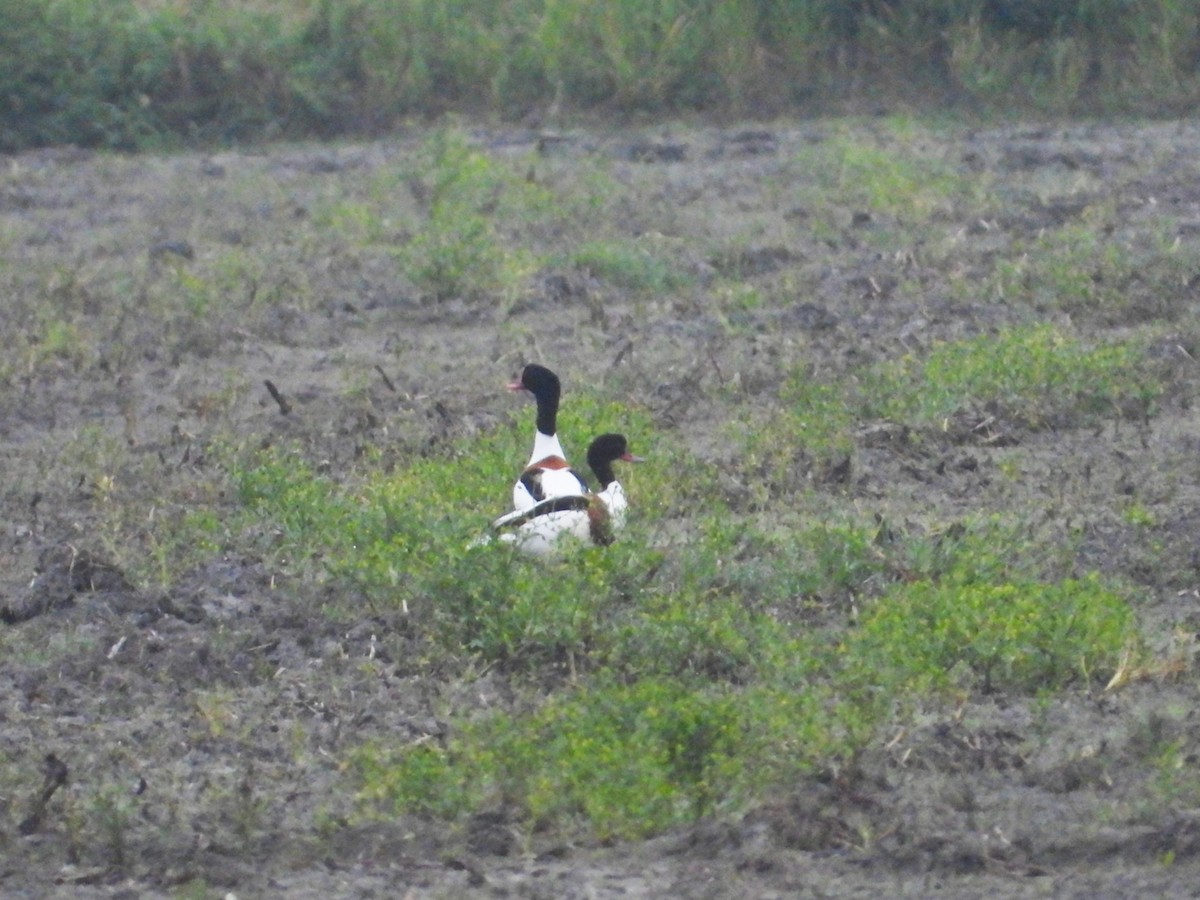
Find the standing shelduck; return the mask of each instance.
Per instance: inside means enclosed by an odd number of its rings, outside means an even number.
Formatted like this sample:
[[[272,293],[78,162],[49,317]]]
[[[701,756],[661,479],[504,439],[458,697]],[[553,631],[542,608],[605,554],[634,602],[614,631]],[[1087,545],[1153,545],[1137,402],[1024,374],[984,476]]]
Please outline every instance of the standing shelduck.
[[[513,487],[513,506],[516,511],[527,510],[543,500],[557,497],[586,495],[589,487],[583,477],[570,468],[557,434],[557,415],[561,393],[560,380],[550,369],[537,364],[529,364],[524,367],[519,378],[508,386],[512,391],[527,391],[535,397],[537,411],[536,428],[533,449],[528,463]]]
[[[612,543],[616,532],[624,526],[628,504],[624,491],[614,474],[613,465],[616,461],[639,462],[639,458],[629,452],[626,438],[619,434],[604,434],[592,441],[587,454],[588,462],[601,485],[600,492],[551,497],[496,519],[491,526],[502,541],[513,543],[522,551],[537,556],[547,556],[559,551],[562,538],[570,537],[604,547]]]

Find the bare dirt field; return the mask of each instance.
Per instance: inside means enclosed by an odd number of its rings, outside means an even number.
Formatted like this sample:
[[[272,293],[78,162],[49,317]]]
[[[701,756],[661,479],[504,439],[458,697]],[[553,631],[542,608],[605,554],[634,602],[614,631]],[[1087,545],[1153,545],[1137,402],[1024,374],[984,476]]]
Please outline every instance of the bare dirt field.
[[[121,158],[60,149],[0,159],[0,523],[0,893],[7,897],[1061,897],[1196,896],[1200,877],[1200,693],[1191,652],[1200,617],[1200,420],[1193,402],[1200,340],[1200,127],[1189,123],[922,129],[869,121],[563,132],[467,131],[491,158],[529,169],[530,183],[568,184],[601,170],[625,191],[597,226],[649,247],[681,277],[655,292],[580,266],[548,265],[502,297],[427,297],[394,249],[413,240],[412,218],[364,219],[366,186],[396,191],[396,205],[418,210],[429,186],[390,177],[417,154],[422,133],[364,145],[270,147],[242,152]],[[752,806],[643,841],[603,843],[577,835],[531,833],[499,811],[452,826],[414,816],[360,818],[344,758],[364,738],[407,741],[444,732],[448,712],[501,706],[512,693],[502,669],[426,665],[412,656],[402,612],[337,596],[338,582],[305,578],[257,547],[162,550],[163,518],[191,504],[219,510],[218,445],[291,442],[334,479],[378,447],[387,466],[490,428],[521,409],[501,386],[532,359],[648,412],[671,441],[726,468],[748,514],[811,503],[811,516],[840,505],[910,530],[971,515],[1020,513],[1039,537],[1072,534],[1077,567],[1136,584],[1147,665],[1118,688],[1104,690],[1109,675],[1041,695],[975,692],[898,718],[864,753],[852,778],[831,770]],[[1093,341],[1138,336],[1163,375],[1154,405],[1068,425],[1010,421],[986,408],[945,424],[941,437],[913,441],[894,422],[863,423],[844,465],[774,480],[769,498],[737,464],[729,423],[768,421],[789,371],[836,372],[1040,319]],[[850,183],[805,183],[804,159],[833,140],[934,161],[980,193],[944,193],[931,213],[887,197],[923,185],[892,181],[865,197]],[[1039,243],[1072,230],[1087,278],[1082,284],[1036,269]],[[502,513],[508,473],[497,473],[495,508]]]

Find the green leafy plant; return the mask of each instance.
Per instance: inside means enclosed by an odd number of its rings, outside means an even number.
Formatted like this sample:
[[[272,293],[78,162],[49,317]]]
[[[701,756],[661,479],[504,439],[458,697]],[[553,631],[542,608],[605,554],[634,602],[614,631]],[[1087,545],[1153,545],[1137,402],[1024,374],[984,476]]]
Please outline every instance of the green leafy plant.
[[[864,401],[879,415],[917,424],[936,424],[967,410],[990,410],[1034,428],[1089,420],[1097,416],[1119,414],[1126,408],[1144,412],[1162,389],[1141,363],[1137,347],[1126,343],[1113,343],[1092,347],[1050,325],[1034,325],[967,340],[940,344],[922,358],[910,356],[878,366],[865,381]]]
[[[836,131],[825,140],[806,147],[791,163],[789,168],[800,182],[803,197],[825,218],[831,218],[847,206],[856,211],[897,218],[913,225],[926,223],[948,212],[957,200],[966,197],[979,198],[987,190],[986,182],[969,179],[936,152],[936,146],[926,141],[920,128],[910,121],[898,118],[886,120],[885,126],[865,141],[861,136]],[[836,208],[831,206],[830,198],[836,198]]]
[[[690,686],[672,680],[646,679],[629,684],[603,681],[552,699],[527,716],[495,716],[466,727],[445,749],[424,743],[396,751],[369,744],[355,754],[353,762],[361,783],[359,798],[365,812],[384,814],[401,811],[455,815],[501,802],[516,807],[531,826],[583,824],[603,838],[645,836],[728,805],[766,781],[809,768],[818,754],[830,752],[838,742],[824,707],[815,698],[754,689],[740,692]],[[768,756],[768,745],[781,753]]]
[[[853,449],[854,412],[845,383],[823,381],[806,370],[798,370],[789,377],[780,390],[780,405],[761,426],[753,428],[738,428],[734,437],[741,443],[747,464],[761,471],[772,491],[793,490],[828,472],[831,467],[849,462]]]
[[[474,298],[493,291],[511,290],[536,267],[522,250],[505,245],[497,223],[506,217],[496,214],[502,205],[512,214],[520,207],[521,198],[512,195],[536,191],[471,146],[460,132],[447,128],[436,133],[428,143],[429,164],[414,177],[427,179],[426,194],[427,219],[410,242],[402,250],[401,256],[417,286],[438,300],[459,296]]]
[[[1132,609],[1126,598],[1093,577],[1052,582],[1021,581],[980,583],[960,574],[955,578],[906,584],[882,597],[862,619],[860,632],[849,639],[849,652],[853,667],[863,666],[861,677],[872,679],[898,678],[904,683],[924,687],[947,687],[959,676],[985,691],[1001,690],[1034,691],[1048,686],[1112,674],[1122,653],[1136,634]]]
[[[1157,319],[1176,319],[1186,310],[1185,287],[1196,262],[1195,253],[1177,240],[1175,227],[1165,223],[1162,232],[1127,237],[1120,232],[1122,217],[1102,203],[1080,209],[1077,217],[1030,240],[1028,253],[1008,254],[997,262],[985,284],[998,300],[1025,300],[1040,310],[1064,310],[1075,320],[1096,321],[1111,325],[1136,324]],[[977,285],[962,285],[963,291],[978,291]]]
[[[1057,581],[1040,577],[1045,560],[1031,555],[1014,529],[986,522],[909,535],[876,521],[802,526],[782,520],[767,531],[733,519],[719,506],[691,520],[688,541],[673,545],[657,497],[677,483],[654,465],[638,472],[639,513],[624,540],[604,549],[581,547],[547,571],[505,548],[475,541],[499,493],[493,474],[524,447],[528,429],[514,423],[386,473],[371,465],[338,481],[314,471],[295,450],[231,451],[224,464],[242,511],[222,523],[281,564],[339,585],[381,609],[407,609],[410,635],[446,666],[447,653],[543,686],[530,703],[476,718],[457,718],[448,742],[400,746],[372,742],[347,750],[362,815],[418,814],[453,820],[502,803],[530,827],[582,828],[601,837],[637,837],[713,812],[740,807],[762,792],[858,754],[905,700],[953,685],[986,690],[1029,691],[1102,675],[1137,635],[1128,601],[1093,578]],[[564,415],[572,432],[619,421],[634,436],[650,433],[643,413],[583,396]],[[845,632],[846,605],[834,626],[827,612],[847,598],[861,611],[856,630]],[[703,467],[679,458],[668,467],[676,475],[693,465],[707,491]],[[443,495],[448,505],[431,510],[418,501]]]
[[[570,254],[569,264],[625,290],[648,294],[666,292],[683,286],[689,279],[651,248],[644,245],[626,242],[593,240],[582,245]]]

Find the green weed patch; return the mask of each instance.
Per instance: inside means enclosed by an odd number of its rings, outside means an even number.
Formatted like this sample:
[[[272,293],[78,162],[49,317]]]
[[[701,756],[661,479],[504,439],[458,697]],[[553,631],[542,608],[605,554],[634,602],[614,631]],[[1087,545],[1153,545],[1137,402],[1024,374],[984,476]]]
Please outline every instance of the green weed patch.
[[[444,748],[426,745],[394,750],[371,744],[357,752],[352,761],[361,784],[359,799],[371,813],[416,812],[448,817],[501,804],[520,811],[522,819],[532,827],[574,825],[606,838],[646,836],[745,801],[767,784],[796,777],[837,753],[845,736],[815,694],[805,695],[764,688],[738,691],[649,678],[630,684],[602,681],[551,699],[529,716],[500,715],[467,725]]]
[[[937,344],[924,354],[909,354],[833,380],[816,379],[806,370],[797,370],[780,388],[779,405],[758,427],[736,430],[745,463],[763,482],[764,491],[771,494],[838,482],[837,469],[851,464],[863,421],[885,419],[905,426],[958,433],[957,419],[963,419],[966,435],[982,421],[1033,429],[1066,426],[1109,418],[1146,417],[1163,390],[1162,382],[1137,344],[1117,342],[1092,346],[1049,325],[1035,325],[964,340]]]
[[[1101,205],[1082,209],[1079,219],[1043,233],[1029,243],[1027,253],[1011,254],[999,261],[985,283],[999,301],[1025,300],[1040,310],[1064,310],[1075,320],[1091,320],[1110,325],[1138,324],[1149,321],[1178,319],[1188,309],[1187,285],[1198,264],[1195,249],[1178,241],[1176,225],[1168,220],[1159,232],[1130,239],[1121,233],[1122,215]],[[963,285],[963,291],[976,291],[977,285]]]
[[[843,382],[826,382],[815,378],[806,370],[797,370],[780,389],[779,406],[766,421],[753,428],[737,428],[734,437],[740,443],[747,466],[754,468],[764,477],[771,492],[788,491],[809,483],[823,471],[849,457],[854,445],[854,411],[847,384]]]
[[[921,581],[903,586],[879,599],[862,620],[860,631],[849,639],[848,651],[864,680],[881,681],[897,677],[905,684],[923,688],[946,687],[956,682],[988,692],[999,690],[1030,692],[1113,674],[1122,652],[1135,637],[1133,611],[1126,599],[1094,578],[1056,582],[975,582],[959,578],[942,581]]]
[[[1162,389],[1142,363],[1139,351],[1130,344],[1114,343],[1091,346],[1048,325],[1037,325],[935,346],[925,357],[907,357],[880,366],[864,379],[864,404],[881,416],[920,425],[937,424],[966,411],[997,413],[1032,428],[1076,423],[1104,416],[1121,415],[1125,410],[1145,412]]]
[[[436,300],[457,296],[478,297],[488,293],[510,290],[533,269],[533,261],[523,249],[505,243],[497,223],[518,218],[539,199],[541,192],[469,145],[461,134],[451,129],[436,132],[425,149],[429,160],[412,175],[422,183],[420,190],[427,216],[410,242],[401,251],[401,258],[417,286]]]
[[[386,475],[364,473],[361,484],[337,484],[285,456],[259,457],[233,475],[240,501],[283,556],[304,558],[381,608],[404,609],[432,654],[469,657],[536,684],[560,684],[526,708],[455,722],[448,742],[395,747],[372,741],[349,754],[363,815],[406,813],[453,818],[502,805],[529,827],[580,827],[602,837],[637,837],[745,803],[767,789],[857,755],[906,701],[949,689],[1030,692],[1107,676],[1137,635],[1127,598],[1093,578],[1055,581],[1037,577],[1044,563],[1017,539],[1021,531],[983,522],[928,535],[893,534],[880,524],[782,528],[769,533],[728,522],[722,510],[698,521],[685,546],[666,540],[654,496],[670,486],[654,474],[637,482],[641,511],[624,540],[605,549],[581,548],[547,570],[501,546],[473,544],[496,486],[494,476],[526,430],[513,427]],[[810,626],[809,603],[835,610],[838,597],[865,604],[859,623],[846,630]],[[455,496],[467,512],[421,511],[419,497]],[[631,410],[605,407],[599,417],[627,422],[639,434],[646,424]],[[583,401],[572,415],[594,417],[599,409]]]
[[[690,279],[660,255],[647,248],[626,242],[606,241],[591,241],[581,246],[571,253],[568,261],[573,266],[586,271],[598,278],[624,290],[648,294],[664,292],[677,289],[685,285]]]
[[[797,176],[812,180],[811,197],[816,204],[827,204],[834,200],[840,206],[872,214],[891,216],[910,224],[924,223],[951,210],[956,202],[981,193],[979,179],[969,177],[944,160],[925,149],[925,143],[909,122],[890,119],[888,133],[871,140],[835,133],[826,140],[808,147],[793,163]]]

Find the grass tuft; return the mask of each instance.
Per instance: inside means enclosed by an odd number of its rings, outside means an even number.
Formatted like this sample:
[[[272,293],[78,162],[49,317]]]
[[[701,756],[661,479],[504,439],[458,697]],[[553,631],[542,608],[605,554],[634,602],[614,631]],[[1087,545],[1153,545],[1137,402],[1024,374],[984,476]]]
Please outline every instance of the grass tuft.
[[[875,681],[894,677],[919,688],[965,687],[990,693],[1001,689],[1027,693],[1112,674],[1119,663],[1122,651],[1135,637],[1133,611],[1126,599],[1094,577],[1053,582],[1018,581],[993,583],[967,580],[959,578],[909,583],[881,598],[863,618],[860,632],[850,637],[851,651],[864,679]]]
[[[1050,325],[1035,325],[962,341],[939,344],[923,358],[909,356],[881,365],[867,375],[864,395],[881,398],[869,404],[877,415],[921,426],[938,425],[964,413],[994,414],[1034,429],[1087,422],[1100,417],[1127,414],[1145,415],[1163,388],[1150,374],[1137,347],[1123,342],[1090,346]]]

